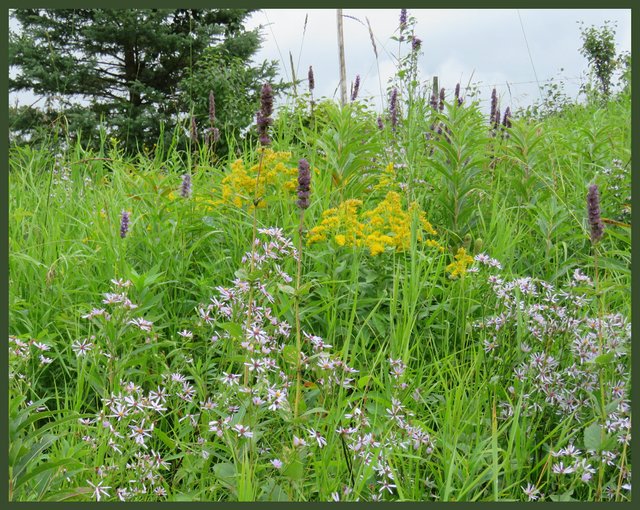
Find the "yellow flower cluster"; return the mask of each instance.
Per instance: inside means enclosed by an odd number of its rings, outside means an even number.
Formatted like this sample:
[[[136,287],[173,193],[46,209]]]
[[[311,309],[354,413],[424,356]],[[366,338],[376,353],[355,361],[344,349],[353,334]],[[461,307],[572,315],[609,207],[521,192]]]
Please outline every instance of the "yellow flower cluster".
[[[307,244],[323,241],[327,240],[327,235],[333,234],[335,242],[340,246],[349,245],[353,245],[360,246],[362,238],[364,234],[364,225],[358,220],[358,209],[363,204],[361,200],[353,199],[349,199],[340,204],[337,208],[332,208],[327,210],[322,213],[323,219],[319,225],[310,230],[307,240]]]
[[[400,194],[390,190],[384,199],[371,210],[359,212],[362,201],[354,199],[350,199],[344,202],[337,207],[324,211],[321,223],[312,229],[309,233],[307,244],[324,241],[331,238],[340,246],[364,246],[368,248],[372,257],[385,251],[385,247],[391,247],[398,251],[403,251],[409,248],[411,237],[411,223],[413,214],[417,212],[421,228],[418,233],[418,240],[424,240],[423,233],[437,235],[436,231],[427,220],[425,214],[414,201],[408,211],[403,209]],[[435,240],[427,239],[423,241],[429,246],[443,249]]]
[[[446,271],[450,273],[450,278],[462,277],[466,274],[468,266],[473,263],[474,259],[466,253],[466,249],[462,247],[458,249],[453,262],[446,267]]]
[[[253,208],[253,201],[256,196],[262,199],[269,195],[278,194],[282,189],[291,193],[295,193],[297,188],[297,178],[298,170],[296,166],[287,166],[291,158],[291,152],[277,152],[267,148],[263,153],[259,179],[258,178],[259,163],[246,169],[243,159],[238,159],[231,164],[231,172],[222,181],[222,203],[232,204],[238,207],[248,204]],[[261,200],[257,207],[262,207],[266,205],[265,201]],[[256,191],[256,180],[258,180],[258,186]]]
[[[393,163],[389,163],[380,173],[378,180],[378,183],[373,186],[374,191],[385,190],[383,191],[400,189],[396,180],[396,172]]]

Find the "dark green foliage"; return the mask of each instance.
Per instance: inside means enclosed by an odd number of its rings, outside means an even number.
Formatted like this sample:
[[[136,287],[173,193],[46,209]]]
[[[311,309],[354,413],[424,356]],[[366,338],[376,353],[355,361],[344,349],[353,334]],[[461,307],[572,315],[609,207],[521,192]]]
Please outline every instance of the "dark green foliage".
[[[65,117],[65,131],[74,134],[80,130],[83,139],[97,140],[100,125],[108,126],[109,134],[121,139],[128,152],[157,142],[163,123],[168,137],[181,114],[205,111],[209,90],[213,90],[219,100],[218,119],[221,127],[230,124],[234,131],[248,124],[248,113],[253,107],[253,95],[262,82],[274,76],[274,65],[265,63],[254,68],[247,62],[260,46],[258,31],[244,31],[243,22],[251,11],[243,9],[135,9],[124,10],[102,9],[17,9],[12,14],[22,25],[21,33],[11,33],[9,64],[19,72],[10,79],[10,91],[29,90],[55,100],[46,113],[47,118]],[[37,121],[44,113],[24,107],[12,121],[17,135],[34,134],[42,123]],[[231,99],[229,91],[232,87],[237,92],[232,107],[223,107],[224,101]],[[223,69],[227,71],[215,80],[211,77]],[[239,74],[232,83],[225,82],[235,73]]]

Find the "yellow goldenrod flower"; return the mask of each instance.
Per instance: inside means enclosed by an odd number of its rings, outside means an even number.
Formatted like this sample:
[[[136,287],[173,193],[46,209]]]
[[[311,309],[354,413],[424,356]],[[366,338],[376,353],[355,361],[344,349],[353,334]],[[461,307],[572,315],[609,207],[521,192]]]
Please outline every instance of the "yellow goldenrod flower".
[[[277,195],[282,188],[289,194],[295,194],[297,189],[297,178],[298,170],[296,165],[289,165],[292,156],[290,152],[276,152],[269,148],[265,148],[263,152],[261,169],[259,162],[247,169],[243,160],[239,158],[230,165],[230,173],[221,181],[222,202],[233,205],[240,208],[246,205],[253,209],[254,196],[261,198],[271,195]],[[266,200],[261,200],[257,208],[266,207]],[[260,167],[260,174],[258,179],[258,171]]]
[[[466,274],[468,266],[473,263],[473,257],[467,255],[465,248],[462,247],[458,249],[453,262],[446,267],[446,271],[450,273],[450,278],[455,278],[462,277]]]
[[[394,191],[389,191],[384,199],[371,210],[360,212],[362,201],[354,199],[348,199],[337,207],[323,211],[321,223],[310,230],[307,244],[323,241],[330,235],[338,246],[366,246],[372,256],[383,253],[387,247],[400,251],[404,251],[410,248],[412,220],[414,214],[418,215],[419,224],[418,239],[423,241],[424,233],[436,236],[436,231],[426,219],[424,212],[420,210],[417,203],[411,204],[408,211],[403,208],[401,195]],[[424,241],[427,246],[444,250],[437,241],[428,239]]]

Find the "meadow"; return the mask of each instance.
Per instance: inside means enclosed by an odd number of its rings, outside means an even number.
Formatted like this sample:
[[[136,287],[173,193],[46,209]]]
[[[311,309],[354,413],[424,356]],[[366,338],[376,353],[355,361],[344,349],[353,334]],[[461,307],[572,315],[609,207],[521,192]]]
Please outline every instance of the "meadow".
[[[272,115],[265,86],[256,142],[229,140],[229,157],[214,157],[200,132],[185,151],[176,143],[127,154],[105,134],[97,151],[80,142],[11,148],[9,183],[9,309],[9,499],[15,501],[627,501],[631,496],[630,251],[631,98],[628,92],[600,101],[569,105],[545,118],[485,115],[477,99],[457,90],[430,95],[407,83],[390,91],[389,108],[380,116],[365,98],[342,105],[301,93]]]

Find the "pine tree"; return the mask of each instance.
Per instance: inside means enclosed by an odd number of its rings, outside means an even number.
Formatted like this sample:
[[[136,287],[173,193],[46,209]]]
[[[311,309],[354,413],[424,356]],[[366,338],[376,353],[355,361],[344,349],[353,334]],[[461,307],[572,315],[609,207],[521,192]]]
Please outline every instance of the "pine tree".
[[[209,89],[221,100],[225,95],[221,82],[201,80],[233,67],[243,76],[241,87],[234,85],[237,110],[254,112],[261,83],[275,76],[275,64],[267,62],[252,68],[249,61],[261,44],[258,32],[245,30],[243,24],[250,11],[243,9],[17,9],[11,13],[23,29],[18,33],[10,33],[9,63],[17,72],[9,81],[10,91],[30,90],[49,99],[46,119],[64,116],[70,133],[80,132],[83,140],[96,140],[101,123],[110,136],[116,136],[130,152],[151,144],[158,140],[162,123],[169,137],[176,122],[188,115],[206,118]],[[231,108],[218,108],[218,125],[240,129],[237,123],[247,121],[246,116],[235,116]],[[24,133],[27,129],[24,119],[42,117],[22,109],[24,116],[16,124]],[[196,88],[194,77],[201,77]]]

